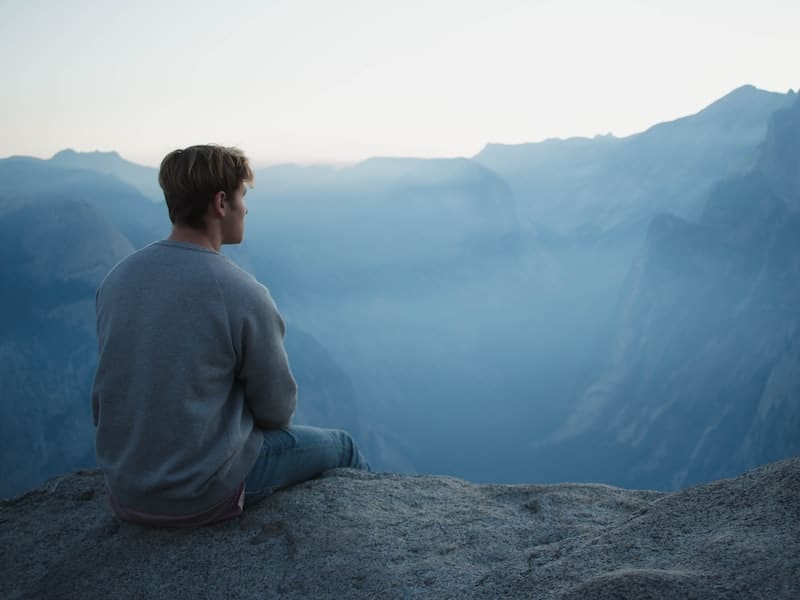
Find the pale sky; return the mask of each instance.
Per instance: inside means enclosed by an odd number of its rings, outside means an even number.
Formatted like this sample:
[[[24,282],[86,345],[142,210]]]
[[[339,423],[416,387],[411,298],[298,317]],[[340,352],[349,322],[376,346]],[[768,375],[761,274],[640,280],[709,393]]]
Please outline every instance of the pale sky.
[[[744,83],[780,93],[800,87],[800,0],[528,0],[294,0],[222,2],[218,0],[0,0],[0,158],[18,153],[46,158],[67,146],[80,151],[116,150],[130,160],[154,166],[172,148],[209,142],[240,146],[259,165],[280,162],[353,162],[372,156],[473,156],[488,142],[519,143],[551,138],[602,134],[629,135],[659,122],[691,114]]]

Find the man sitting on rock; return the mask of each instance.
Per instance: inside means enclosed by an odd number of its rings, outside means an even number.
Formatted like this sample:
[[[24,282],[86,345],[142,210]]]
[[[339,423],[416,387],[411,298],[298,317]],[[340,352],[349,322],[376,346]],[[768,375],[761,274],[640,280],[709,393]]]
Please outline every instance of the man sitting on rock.
[[[198,526],[230,518],[279,489],[311,478],[328,469],[339,467],[370,469],[350,435],[342,431],[290,425],[298,393],[283,344],[285,325],[267,289],[219,252],[223,244],[239,244],[243,238],[247,208],[243,197],[254,178],[247,158],[238,149],[215,146],[195,146],[169,153],[162,162],[159,177],[173,226],[171,235],[130,255],[113,268],[98,289],[96,301],[99,360],[92,392],[97,462],[105,475],[113,510],[124,520],[166,526]]]

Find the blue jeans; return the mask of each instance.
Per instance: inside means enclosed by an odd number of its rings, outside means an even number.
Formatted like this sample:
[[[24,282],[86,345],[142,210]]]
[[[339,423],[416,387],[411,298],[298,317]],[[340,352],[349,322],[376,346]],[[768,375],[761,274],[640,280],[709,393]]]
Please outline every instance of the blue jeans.
[[[312,478],[329,469],[344,467],[360,469],[369,471],[370,467],[359,450],[353,438],[346,431],[303,426],[291,426],[281,429],[263,431],[264,441],[260,454],[245,480],[245,507],[250,506],[266,498],[278,489],[296,484]]]

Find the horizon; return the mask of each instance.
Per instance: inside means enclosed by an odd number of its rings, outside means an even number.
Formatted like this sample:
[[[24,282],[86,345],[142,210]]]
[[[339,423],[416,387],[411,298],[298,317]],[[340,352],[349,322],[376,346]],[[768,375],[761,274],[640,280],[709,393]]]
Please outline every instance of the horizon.
[[[743,84],[784,93],[799,86],[795,59],[800,48],[793,24],[800,21],[800,4],[786,0],[768,0],[760,5],[733,6],[720,0],[677,0],[666,7],[640,6],[624,0],[610,0],[601,7],[584,0],[535,4],[511,1],[499,3],[411,0],[400,7],[387,2],[363,3],[345,0],[335,5],[307,0],[242,3],[235,12],[209,1],[194,3],[190,12],[179,2],[146,1],[135,6],[113,6],[99,0],[41,1],[8,0],[0,5],[0,73],[7,91],[0,99],[0,155],[51,156],[65,147],[82,151],[112,148],[132,162],[153,167],[170,149],[211,141],[241,147],[260,166],[283,164],[354,164],[374,156],[471,157],[489,143],[511,144],[610,134],[623,138],[658,123],[693,114]]]
[[[261,157],[248,154],[251,164],[257,169],[286,166],[348,168],[372,159],[456,159],[461,158],[472,159],[487,147],[493,145],[510,146],[542,143],[552,141],[562,141],[574,139],[591,139],[608,136],[618,139],[623,139],[641,134],[658,125],[693,116],[706,108],[740,89],[750,87],[762,92],[782,94],[799,94],[800,90],[790,88],[784,92],[768,90],[746,83],[729,91],[690,114],[680,115],[668,120],[651,123],[640,130],[623,135],[616,135],[611,132],[590,135],[556,136],[533,140],[510,143],[489,141],[485,142],[478,152],[470,155],[465,154],[444,156],[380,155],[365,156],[356,160],[279,160],[270,161]],[[63,152],[73,152],[77,154],[115,154],[127,162],[150,168],[158,168],[162,157],[146,162],[135,160],[116,148],[100,149],[79,149],[73,146],[68,146],[59,149],[48,155],[37,155],[16,153],[0,156],[0,160],[11,158],[32,158],[42,160],[48,160]]]

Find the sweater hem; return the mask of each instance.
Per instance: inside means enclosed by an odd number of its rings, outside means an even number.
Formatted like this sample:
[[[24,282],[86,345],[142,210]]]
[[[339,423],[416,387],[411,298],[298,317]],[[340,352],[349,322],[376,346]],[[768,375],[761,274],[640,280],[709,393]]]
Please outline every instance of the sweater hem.
[[[120,505],[138,512],[162,515],[168,517],[184,517],[210,510],[236,492],[257,460],[263,444],[263,434],[259,429],[254,427],[248,439],[237,456],[230,460],[236,464],[225,472],[224,478],[210,483],[208,493],[198,498],[166,499],[151,492],[144,491],[139,493],[115,489],[106,481],[109,492]]]

